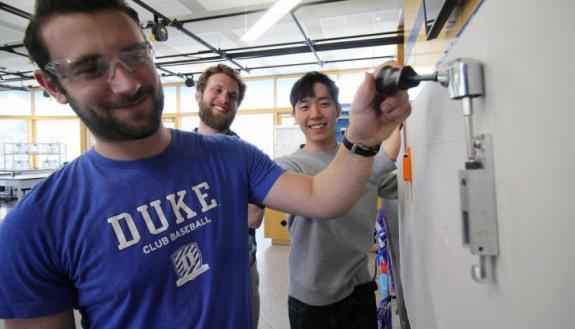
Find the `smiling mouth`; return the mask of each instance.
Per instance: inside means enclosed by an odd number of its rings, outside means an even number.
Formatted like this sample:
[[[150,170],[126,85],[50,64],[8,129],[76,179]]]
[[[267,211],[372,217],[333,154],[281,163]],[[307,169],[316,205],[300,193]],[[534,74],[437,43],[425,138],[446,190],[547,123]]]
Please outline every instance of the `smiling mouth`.
[[[143,102],[144,102],[145,99],[143,98],[126,104],[124,104],[118,108],[129,108],[137,106]]]
[[[315,130],[325,128],[327,125],[327,123],[313,123],[315,124],[311,124],[307,126],[309,128]]]
[[[127,99],[121,100],[117,102],[109,104],[106,104],[109,109],[114,110],[120,110],[129,108],[133,108],[139,105],[147,100],[147,94],[143,93],[142,93],[134,97],[129,98],[131,99]]]
[[[213,105],[212,107],[216,112],[223,113],[227,113],[228,111],[226,107],[219,106],[217,105]]]

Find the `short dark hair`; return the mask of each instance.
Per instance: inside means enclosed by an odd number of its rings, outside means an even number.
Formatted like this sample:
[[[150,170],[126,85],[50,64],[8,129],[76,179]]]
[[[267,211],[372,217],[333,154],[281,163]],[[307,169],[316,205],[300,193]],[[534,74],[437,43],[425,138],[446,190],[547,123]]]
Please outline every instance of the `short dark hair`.
[[[326,86],[328,89],[329,94],[336,104],[339,104],[338,98],[339,90],[334,81],[332,80],[326,75],[320,72],[313,71],[306,74],[294,83],[291,90],[290,95],[290,101],[292,108],[292,113],[295,109],[297,102],[302,100],[307,97],[311,97],[315,96],[313,90],[315,83],[320,83]]]
[[[222,73],[227,75],[237,83],[239,88],[238,103],[237,105],[239,106],[244,98],[246,90],[246,85],[243,81],[238,70],[236,70],[224,64],[217,64],[206,69],[201,75],[196,83],[196,91],[204,92],[209,77],[215,74]]]
[[[131,18],[140,26],[140,21],[137,12],[126,4],[124,0],[36,0],[34,13],[25,31],[24,44],[28,52],[31,59],[42,69],[51,60],[46,46],[41,36],[41,28],[43,23],[49,18],[55,15],[73,13],[89,13],[106,10],[117,10],[126,14]]]

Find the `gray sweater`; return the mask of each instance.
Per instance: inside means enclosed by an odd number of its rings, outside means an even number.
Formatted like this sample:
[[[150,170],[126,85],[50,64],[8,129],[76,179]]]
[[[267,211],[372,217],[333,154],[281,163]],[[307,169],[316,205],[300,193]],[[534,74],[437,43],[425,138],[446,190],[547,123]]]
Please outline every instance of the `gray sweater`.
[[[326,220],[290,215],[288,219],[288,225],[291,242],[288,264],[289,272],[289,280],[288,295],[310,305],[321,306],[332,304],[341,300],[352,293],[355,286],[371,280],[368,268],[368,252],[374,240],[374,223],[377,215],[376,202],[378,195],[388,199],[397,198],[397,181],[395,173],[391,173],[396,166],[382,149],[376,157],[372,173],[361,198],[349,212],[338,218]],[[315,175],[326,167],[336,154],[338,147],[326,152],[310,152],[300,149],[290,155],[276,159],[276,162],[287,170],[311,175]]]

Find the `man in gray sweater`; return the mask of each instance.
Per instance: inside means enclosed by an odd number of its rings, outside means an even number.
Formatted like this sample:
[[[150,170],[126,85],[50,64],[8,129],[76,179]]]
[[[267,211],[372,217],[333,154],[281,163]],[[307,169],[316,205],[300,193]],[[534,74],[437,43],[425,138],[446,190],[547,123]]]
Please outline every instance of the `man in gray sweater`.
[[[372,281],[368,268],[368,252],[373,242],[373,237],[377,197],[396,198],[397,185],[394,160],[399,152],[399,132],[397,131],[383,144],[383,150],[364,155],[376,157],[372,173],[361,197],[352,210],[343,216],[327,220],[290,215],[287,223],[292,243],[289,256],[289,321],[292,329],[328,329],[377,328],[377,316],[375,296],[376,283]],[[276,159],[277,163],[288,170],[314,176],[329,165],[336,153],[338,148],[335,132],[336,122],[342,108],[338,102],[338,88],[330,78],[320,72],[310,72],[297,81],[292,88],[290,98],[294,118],[305,136],[306,144],[290,155]]]

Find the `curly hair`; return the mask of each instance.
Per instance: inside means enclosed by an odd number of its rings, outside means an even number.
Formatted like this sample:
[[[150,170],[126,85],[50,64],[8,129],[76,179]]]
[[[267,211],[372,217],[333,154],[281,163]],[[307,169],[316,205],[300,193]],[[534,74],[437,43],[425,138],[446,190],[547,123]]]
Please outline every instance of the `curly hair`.
[[[234,80],[238,85],[239,89],[238,102],[238,107],[244,98],[246,90],[246,85],[243,81],[238,71],[224,64],[217,64],[206,69],[201,75],[196,83],[196,90],[203,93],[205,89],[209,77],[215,74],[221,73],[225,74]]]

